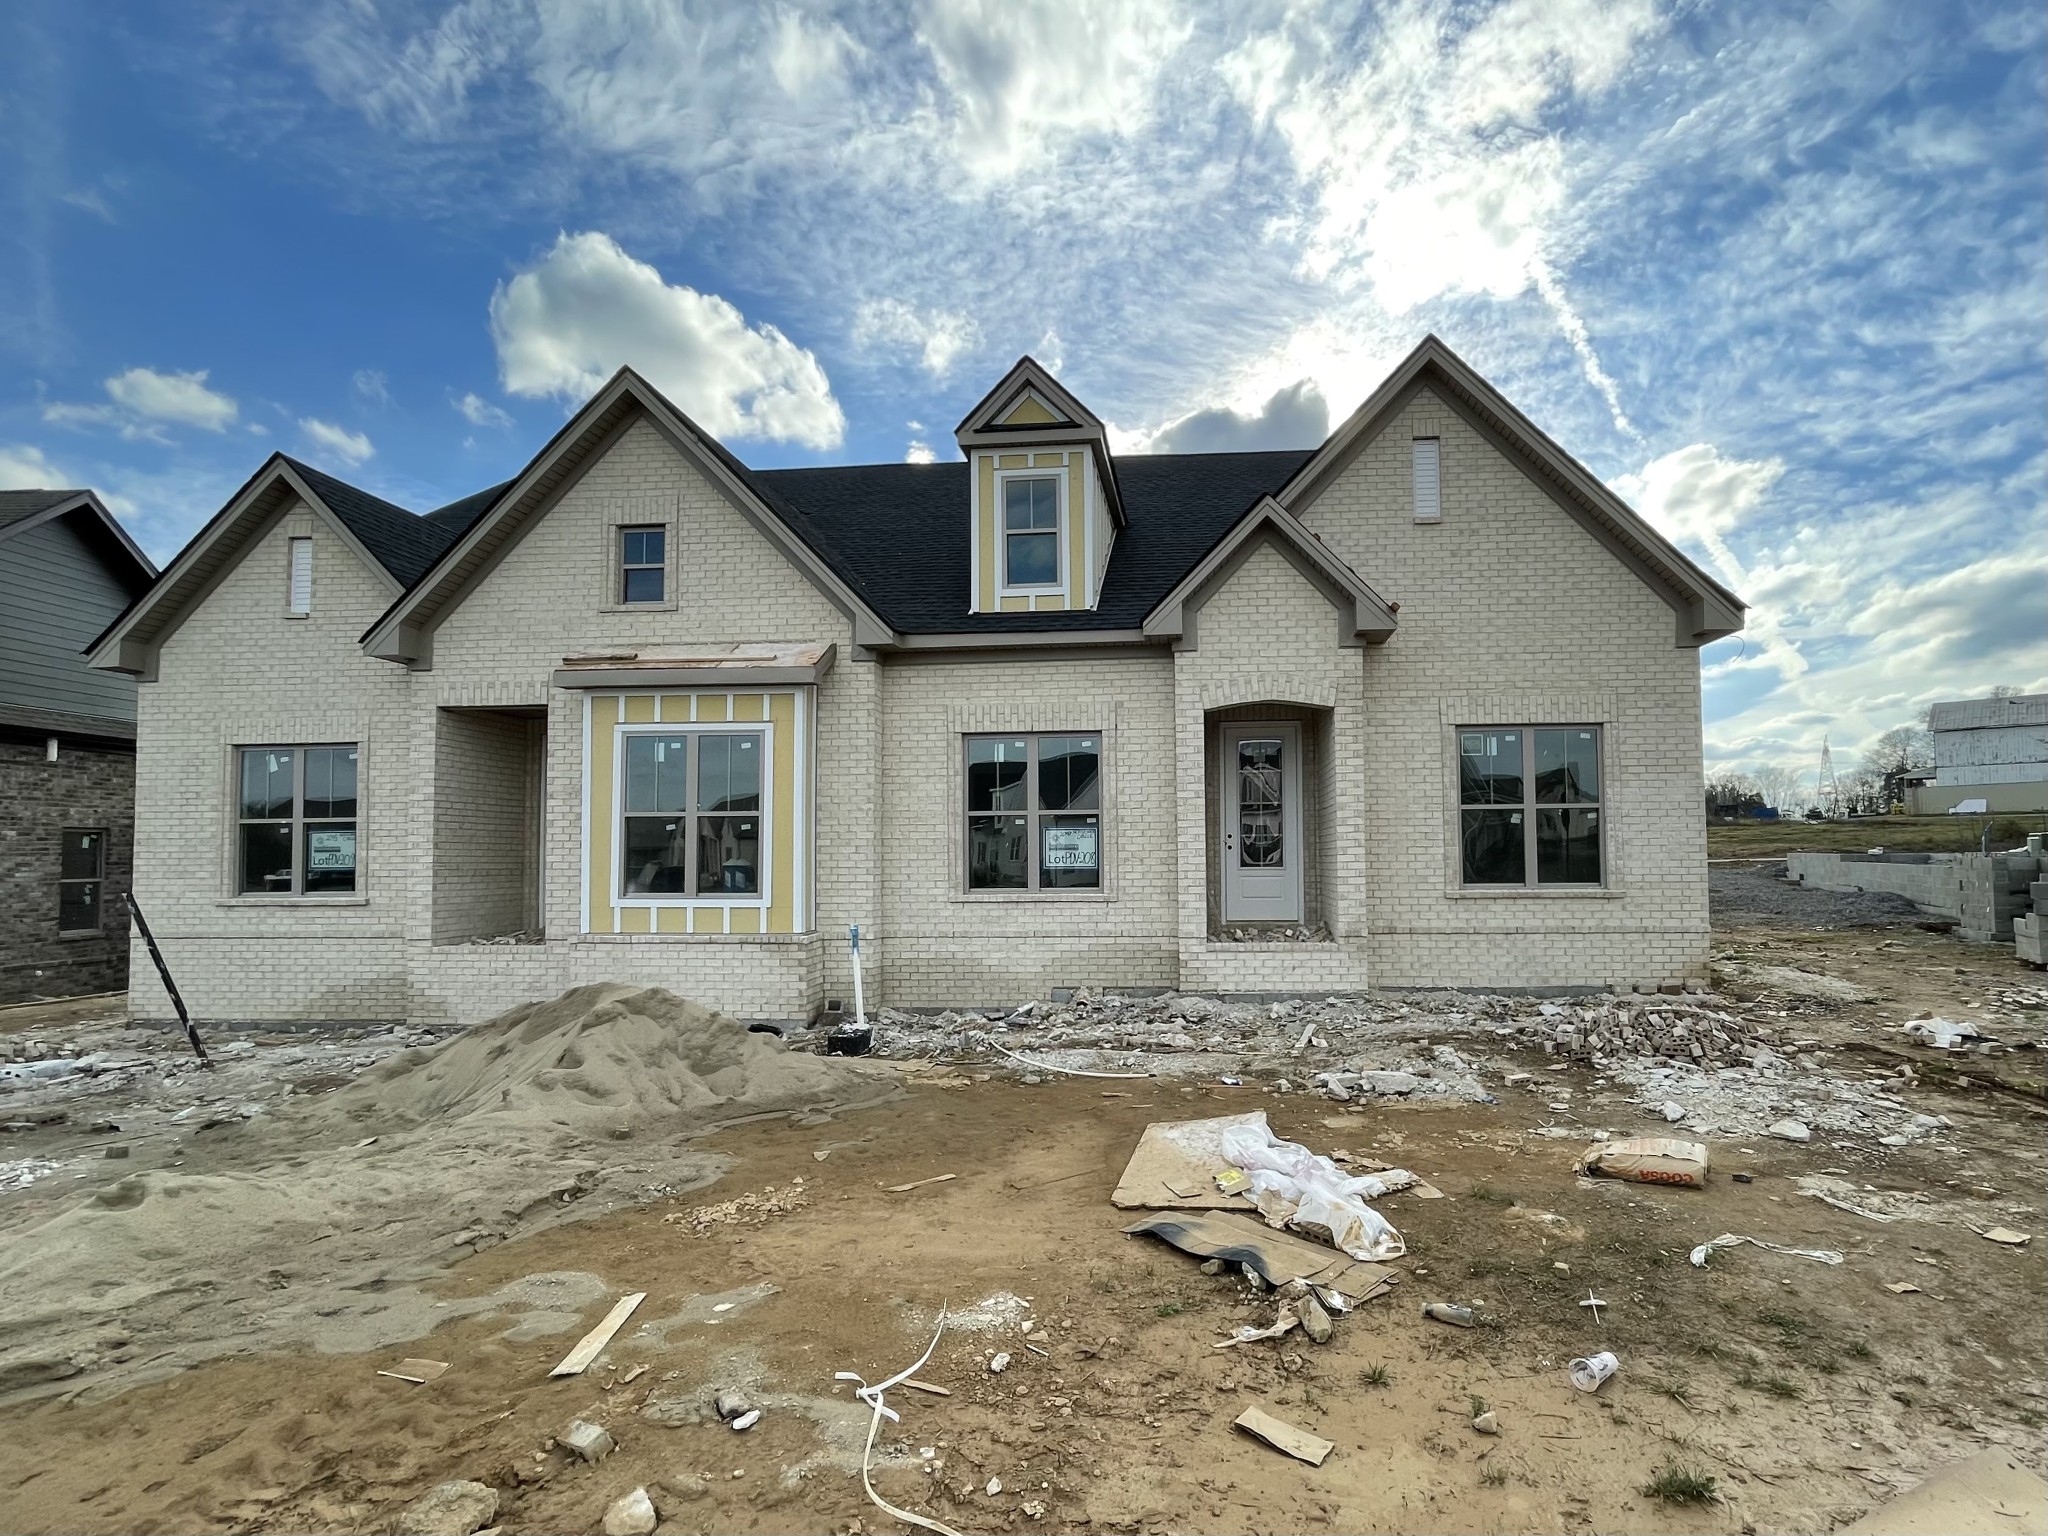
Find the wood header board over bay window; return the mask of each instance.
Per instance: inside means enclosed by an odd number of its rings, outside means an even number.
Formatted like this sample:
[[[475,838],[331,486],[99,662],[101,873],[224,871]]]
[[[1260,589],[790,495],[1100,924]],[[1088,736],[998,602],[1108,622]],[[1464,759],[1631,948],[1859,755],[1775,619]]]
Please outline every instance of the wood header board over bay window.
[[[1467,889],[1602,887],[1604,880],[1602,730],[1595,725],[1569,726],[1458,726],[1460,883]]]
[[[586,709],[583,904],[586,933],[664,936],[794,934],[811,929],[812,689],[727,691],[711,689],[589,694]]]

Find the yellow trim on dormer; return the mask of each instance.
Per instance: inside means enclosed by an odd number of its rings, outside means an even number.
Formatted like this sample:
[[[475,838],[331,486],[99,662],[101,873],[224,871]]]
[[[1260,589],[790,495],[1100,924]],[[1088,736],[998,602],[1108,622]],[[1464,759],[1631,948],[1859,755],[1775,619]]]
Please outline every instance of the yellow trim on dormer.
[[[1008,413],[999,420],[997,426],[1033,426],[1058,424],[1062,419],[1052,413],[1044,404],[1029,393],[1019,397]]]

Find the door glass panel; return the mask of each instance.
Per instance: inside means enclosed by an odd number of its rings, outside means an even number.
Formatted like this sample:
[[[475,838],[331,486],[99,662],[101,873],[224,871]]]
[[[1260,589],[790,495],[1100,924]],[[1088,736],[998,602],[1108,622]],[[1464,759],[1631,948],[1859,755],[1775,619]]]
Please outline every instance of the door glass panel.
[[[1098,739],[1092,736],[1046,736],[1039,739],[1039,802],[1041,810],[1100,810],[1099,785],[1100,757]]]
[[[758,816],[708,815],[698,818],[698,895],[739,894],[758,894],[760,822]]]
[[[974,739],[968,745],[967,788],[967,811],[977,813],[1026,810],[1025,790],[1028,744],[1024,738],[1010,739]]]
[[[1239,865],[1244,868],[1279,868],[1285,865],[1282,743],[1278,740],[1244,740],[1237,744],[1238,847]]]
[[[242,752],[242,782],[240,815],[245,818],[288,817],[293,814],[293,753],[289,750],[278,751],[258,749]]]
[[[1028,818],[1024,816],[976,815],[968,819],[968,884],[970,889],[1023,889],[1027,888]]]
[[[1520,731],[1462,731],[1460,737],[1461,802],[1468,805],[1517,804],[1522,801],[1522,740]]]
[[[750,734],[741,735],[705,734],[699,741],[698,807],[699,811],[754,812],[760,811],[761,757],[760,737]]]
[[[1463,878],[1465,884],[1525,884],[1524,817],[1519,810],[1468,810],[1462,810]]]
[[[683,817],[629,816],[624,817],[624,885],[626,894],[681,893],[686,890],[686,831]]]

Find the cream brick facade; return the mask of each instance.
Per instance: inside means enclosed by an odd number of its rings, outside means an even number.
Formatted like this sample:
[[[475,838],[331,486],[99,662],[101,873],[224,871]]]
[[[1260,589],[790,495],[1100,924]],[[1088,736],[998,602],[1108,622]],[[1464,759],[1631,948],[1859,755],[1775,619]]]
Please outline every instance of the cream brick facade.
[[[829,996],[852,1001],[845,930],[862,924],[869,1004],[1007,1005],[1071,986],[1316,994],[1375,986],[1562,987],[1657,985],[1704,973],[1707,943],[1697,651],[1673,642],[1673,609],[1454,408],[1423,390],[1298,513],[1315,535],[1399,609],[1399,629],[1385,645],[1343,644],[1333,603],[1276,542],[1260,544],[1195,600],[1185,641],[909,654],[859,647],[849,613],[797,569],[648,418],[627,425],[442,617],[423,671],[368,656],[358,640],[399,593],[320,513],[297,505],[261,528],[161,646],[157,677],[140,688],[136,882],[187,999],[202,1019],[465,1021],[600,978],[657,983],[747,1016],[802,1018]],[[814,916],[799,933],[752,936],[617,935],[584,932],[584,694],[552,684],[564,656],[637,650],[672,656],[736,642],[839,648],[815,695]],[[1607,884],[1600,892],[1476,894],[1458,888],[1455,727],[1568,723],[1603,727]],[[1104,889],[1014,897],[965,891],[962,738],[978,732],[1102,733]],[[1309,739],[1309,913],[1330,931],[1329,943],[1227,943],[1216,937],[1216,724],[1267,713],[1301,721]],[[360,890],[348,899],[233,895],[234,747],[343,741],[361,743]],[[611,602],[615,528],[624,522],[668,528],[670,602],[651,612]],[[1409,440],[1442,439],[1442,522],[1412,519]],[[315,602],[310,618],[284,616],[285,540],[315,539]],[[167,1017],[168,1002],[138,949],[133,1002],[141,1017]],[[467,940],[537,924],[544,943],[486,947]]]

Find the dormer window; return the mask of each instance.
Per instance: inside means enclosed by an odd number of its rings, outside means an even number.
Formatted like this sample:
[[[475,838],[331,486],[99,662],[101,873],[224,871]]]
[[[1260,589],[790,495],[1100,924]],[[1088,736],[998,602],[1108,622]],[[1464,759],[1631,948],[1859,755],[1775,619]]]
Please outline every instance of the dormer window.
[[[1004,555],[1004,586],[1010,590],[1060,587],[1060,480],[1053,476],[1009,476],[1003,480]]]

